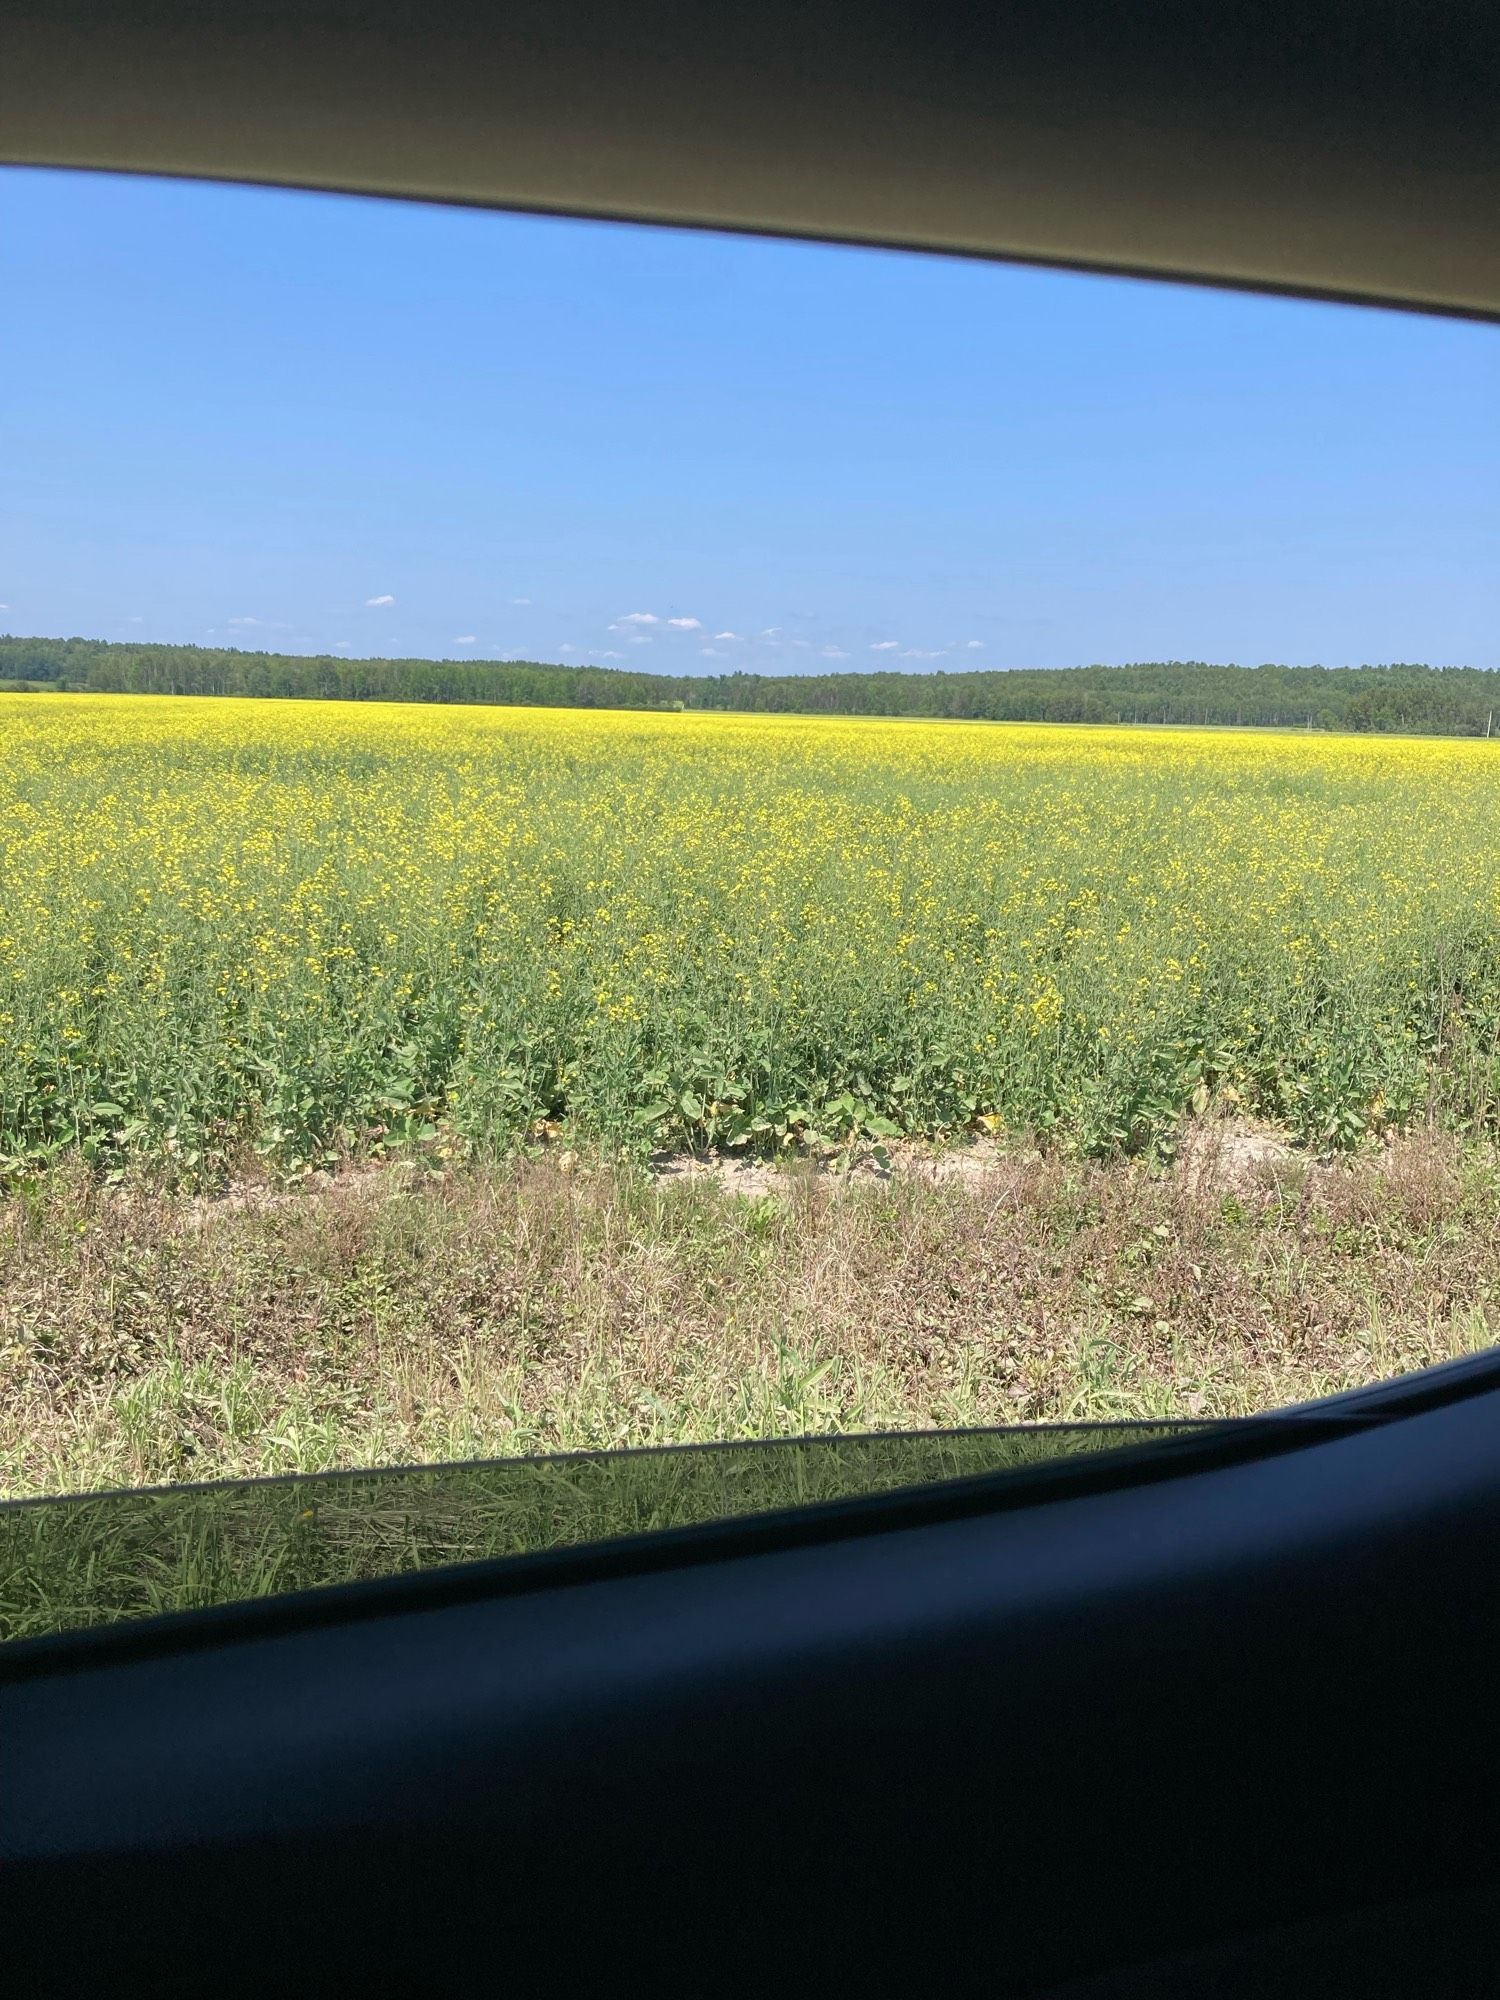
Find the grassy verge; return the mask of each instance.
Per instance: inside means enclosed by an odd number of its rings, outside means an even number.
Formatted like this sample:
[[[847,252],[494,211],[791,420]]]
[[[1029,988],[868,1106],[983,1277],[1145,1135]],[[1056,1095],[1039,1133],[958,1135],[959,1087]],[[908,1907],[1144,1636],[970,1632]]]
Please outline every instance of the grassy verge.
[[[1313,1396],[1489,1345],[1500,1313],[1500,1167],[1491,1151],[1425,1132],[1331,1166],[1273,1148],[1245,1148],[1210,1126],[1167,1167],[1142,1158],[1096,1163],[1018,1150],[969,1155],[950,1173],[901,1157],[890,1180],[775,1172],[743,1194],[710,1175],[660,1180],[637,1168],[555,1156],[426,1176],[397,1166],[309,1184],[289,1194],[251,1186],[217,1202],[167,1196],[144,1185],[111,1189],[65,1168],[0,1206],[0,1479],[9,1496],[347,1466],[853,1430],[1232,1414]]]

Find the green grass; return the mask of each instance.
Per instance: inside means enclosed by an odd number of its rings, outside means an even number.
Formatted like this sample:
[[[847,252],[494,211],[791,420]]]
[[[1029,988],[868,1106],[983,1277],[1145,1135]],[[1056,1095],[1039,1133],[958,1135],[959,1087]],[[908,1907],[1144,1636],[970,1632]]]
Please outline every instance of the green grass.
[[[1500,1291],[1500,1174],[1487,1147],[1419,1136],[1337,1166],[1286,1155],[1248,1166],[1190,1149],[1169,1165],[999,1151],[938,1182],[900,1158],[894,1180],[780,1172],[748,1197],[707,1179],[664,1182],[605,1158],[522,1160],[438,1175],[381,1168],[283,1194],[267,1183],[215,1203],[138,1186],[106,1190],[77,1168],[0,1207],[0,1482],[15,1495],[732,1438],[1240,1413],[1317,1395],[1490,1344]]]
[[[938,1157],[938,1167],[901,1153],[893,1179],[774,1172],[742,1194],[709,1177],[664,1181],[600,1156],[548,1156],[435,1175],[389,1167],[281,1191],[266,1181],[209,1202],[138,1184],[107,1190],[75,1164],[0,1209],[0,1474],[10,1495],[85,1494],[74,1503],[0,1511],[0,1625],[21,1632],[599,1538],[986,1468],[1057,1446],[1055,1433],[836,1445],[852,1433],[1229,1416],[1310,1398],[1492,1345],[1500,1306],[1500,1167],[1488,1147],[1428,1133],[1334,1164],[1244,1142],[1239,1128],[1207,1125],[1175,1161],[1090,1162],[1018,1148]],[[588,1453],[698,1440],[811,1437],[830,1448],[602,1459]],[[532,1461],[361,1478],[347,1467],[475,1459]],[[180,1483],[290,1474],[242,1493]],[[93,1490],[176,1485],[176,1491],[93,1498]]]

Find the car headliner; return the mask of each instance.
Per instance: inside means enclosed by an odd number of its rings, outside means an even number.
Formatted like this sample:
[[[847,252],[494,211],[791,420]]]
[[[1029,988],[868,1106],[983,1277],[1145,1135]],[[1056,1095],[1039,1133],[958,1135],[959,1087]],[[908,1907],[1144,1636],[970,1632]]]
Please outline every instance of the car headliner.
[[[382,0],[169,0],[0,0],[0,161],[190,175],[935,249],[1500,316],[1500,9],[1477,0],[1140,0],[977,6],[946,0],[772,0],[745,10],[676,0],[521,0],[503,6]]]

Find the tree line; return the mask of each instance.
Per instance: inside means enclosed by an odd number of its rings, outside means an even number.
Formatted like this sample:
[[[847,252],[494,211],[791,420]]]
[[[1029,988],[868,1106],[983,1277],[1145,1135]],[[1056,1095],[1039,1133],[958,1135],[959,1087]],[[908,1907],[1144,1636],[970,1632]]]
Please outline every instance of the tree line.
[[[0,690],[40,687],[88,691],[599,708],[643,708],[1051,722],[1304,727],[1331,730],[1477,735],[1489,734],[1500,688],[1500,671],[1403,663],[1333,668],[1265,664],[1246,667],[1182,661],[1047,670],[884,672],[777,675],[738,672],[701,677],[517,660],[469,661],[291,656],[224,648],[0,635]]]

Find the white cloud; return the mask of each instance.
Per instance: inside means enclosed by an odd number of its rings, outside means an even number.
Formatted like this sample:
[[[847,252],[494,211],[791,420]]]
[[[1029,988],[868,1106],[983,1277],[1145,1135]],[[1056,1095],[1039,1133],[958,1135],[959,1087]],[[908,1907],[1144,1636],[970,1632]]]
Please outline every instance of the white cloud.
[[[660,621],[656,614],[633,612],[622,616],[618,622],[619,626],[646,626],[658,624]]]
[[[628,643],[632,645],[646,645],[651,643],[651,635],[637,632],[630,635]]]
[[[258,626],[262,621],[253,616],[231,617],[227,622],[230,628],[241,628]]]
[[[836,646],[825,646],[821,651],[821,657],[832,659],[844,659],[849,657],[848,653]]]
[[[694,617],[677,617],[666,620],[669,627],[680,630],[689,631],[702,630],[701,621]]]
[[[590,657],[609,660],[618,660],[624,657],[620,652],[613,650],[603,650],[590,655]]]
[[[725,630],[714,635],[715,641],[737,641],[741,640],[743,636],[731,631]]]
[[[342,639],[334,642],[334,651],[349,650],[353,643],[346,639]]]
[[[375,608],[393,605],[395,601],[393,594],[386,593],[372,597],[366,600],[366,608]]]
[[[458,635],[453,642],[460,645],[472,645],[477,643],[476,635],[472,634]]]
[[[966,644],[966,649],[971,650],[981,650],[984,646],[984,642],[977,639],[970,639]]]
[[[765,628],[759,635],[760,639],[774,643],[779,643],[782,637],[782,628]]]
[[[139,625],[145,622],[143,617],[137,616],[128,617],[124,622],[128,624],[135,625]],[[8,610],[10,607],[7,605],[0,605],[0,609]]]
[[[532,601],[529,597],[516,597],[511,600],[512,605],[525,607],[531,605]]]
[[[713,646],[705,646],[699,649],[702,657],[713,659],[724,659],[730,656],[722,650]]]
[[[558,650],[563,653],[572,653],[578,650],[575,645],[570,643],[560,645]]]
[[[900,641],[892,640],[875,642],[871,645],[870,650],[879,651],[886,651],[897,650]]]
[[[8,612],[11,608],[8,603],[0,603],[0,611]],[[137,619],[133,619],[126,622],[135,623],[143,622]]]
[[[922,650],[913,648],[903,649],[899,656],[904,659],[932,660],[944,656],[942,650]]]

